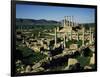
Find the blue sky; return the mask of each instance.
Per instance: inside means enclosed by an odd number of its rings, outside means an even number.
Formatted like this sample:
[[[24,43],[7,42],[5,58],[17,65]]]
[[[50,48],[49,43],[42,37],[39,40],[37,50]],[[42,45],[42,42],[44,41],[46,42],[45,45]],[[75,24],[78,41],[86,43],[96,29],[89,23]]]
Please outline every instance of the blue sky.
[[[38,19],[36,20],[40,19],[44,19],[51,20],[61,21],[64,17],[65,16],[74,16],[75,21],[79,23],[91,23],[95,22],[95,9],[89,8],[83,8],[69,7],[63,7],[53,6],[49,6],[35,5],[29,5],[21,4],[17,4],[16,7],[16,18],[23,18],[34,19]]]

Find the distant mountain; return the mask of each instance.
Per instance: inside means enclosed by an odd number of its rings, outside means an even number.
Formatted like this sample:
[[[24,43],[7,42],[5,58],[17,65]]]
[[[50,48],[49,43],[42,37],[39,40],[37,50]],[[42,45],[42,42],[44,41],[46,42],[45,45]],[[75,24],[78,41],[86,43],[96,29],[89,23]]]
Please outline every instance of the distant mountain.
[[[85,23],[83,24],[78,24],[81,26],[82,25],[86,28],[89,29],[89,27],[95,27],[96,26],[95,23]]]
[[[55,25],[60,24],[60,22],[52,20],[48,20],[42,19],[38,20],[32,19],[26,19],[16,18],[16,25]]]
[[[22,28],[20,27],[25,28],[38,28],[36,27],[40,28],[39,27],[46,28],[50,29],[48,28],[54,28],[56,26],[62,26],[61,22],[56,21],[52,20],[48,20],[42,19],[38,20],[34,19],[26,19],[16,18],[16,28]],[[90,26],[93,27],[95,27],[95,23],[85,23],[83,24],[79,24],[79,26],[83,26],[82,25],[86,28],[88,29]],[[64,22],[63,19],[62,22]]]

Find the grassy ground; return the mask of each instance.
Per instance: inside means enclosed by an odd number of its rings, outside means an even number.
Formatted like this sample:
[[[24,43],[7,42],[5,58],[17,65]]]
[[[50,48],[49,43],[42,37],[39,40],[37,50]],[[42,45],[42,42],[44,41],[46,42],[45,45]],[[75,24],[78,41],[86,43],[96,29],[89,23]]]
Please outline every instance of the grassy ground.
[[[77,56],[77,59],[80,64],[80,65],[84,67],[84,66],[89,65],[90,61],[90,57],[79,56],[78,58]]]

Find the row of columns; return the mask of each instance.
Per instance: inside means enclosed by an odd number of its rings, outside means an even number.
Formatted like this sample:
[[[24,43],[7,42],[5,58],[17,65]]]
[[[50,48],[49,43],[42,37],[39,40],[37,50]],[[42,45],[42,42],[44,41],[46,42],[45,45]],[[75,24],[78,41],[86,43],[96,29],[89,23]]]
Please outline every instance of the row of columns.
[[[83,31],[82,38],[82,46],[86,45],[85,44],[85,37],[84,39],[85,35],[85,28],[83,26],[82,33]],[[90,29],[89,33],[90,37],[89,43],[92,44],[93,40],[93,34],[91,30],[91,26],[90,28]],[[64,45],[65,48],[66,46],[66,35],[68,40],[69,34],[67,33],[65,33],[63,39],[64,39],[64,43],[63,41]],[[55,47],[57,44],[57,29],[55,27]],[[72,30],[70,33],[70,41],[72,38]],[[77,40],[79,40],[79,33],[77,31]]]
[[[89,42],[91,45],[94,39],[92,38],[94,38],[93,35],[91,28],[90,26],[89,35],[90,35],[89,38],[90,38]],[[83,37],[82,44],[84,47],[84,38],[85,32],[85,28],[83,26]]]
[[[74,20],[74,16],[65,16],[64,18],[64,22],[62,22],[62,26],[66,27],[67,26],[78,26],[78,22],[77,24]]]

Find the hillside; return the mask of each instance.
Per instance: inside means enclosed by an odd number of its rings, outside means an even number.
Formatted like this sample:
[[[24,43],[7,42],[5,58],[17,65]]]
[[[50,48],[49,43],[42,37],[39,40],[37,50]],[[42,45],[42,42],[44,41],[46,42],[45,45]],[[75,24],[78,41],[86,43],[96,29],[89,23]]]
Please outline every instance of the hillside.
[[[48,20],[42,19],[38,20],[32,19],[18,19],[17,17],[16,21],[16,25],[55,25],[60,24],[60,22],[52,20]]]
[[[38,28],[36,27],[40,28],[39,27],[46,28],[50,29],[48,28],[53,28],[57,26],[62,26],[60,21],[48,20],[42,19],[38,20],[34,19],[26,19],[16,18],[16,28],[21,28],[19,27],[28,28]],[[84,27],[89,28],[89,26],[94,27],[96,25],[93,23],[86,23],[82,24],[79,24],[79,26],[83,25]]]

